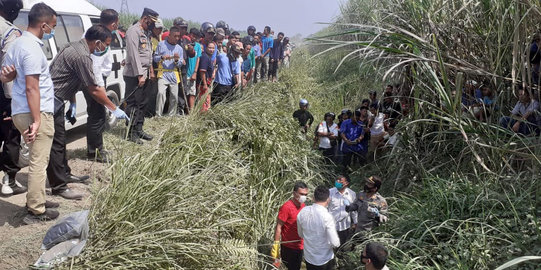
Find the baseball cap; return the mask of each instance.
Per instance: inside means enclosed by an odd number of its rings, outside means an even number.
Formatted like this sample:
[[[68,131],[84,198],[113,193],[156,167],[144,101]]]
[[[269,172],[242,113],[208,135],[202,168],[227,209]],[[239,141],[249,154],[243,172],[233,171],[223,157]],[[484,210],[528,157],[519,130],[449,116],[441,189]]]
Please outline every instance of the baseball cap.
[[[215,33],[217,34],[215,35],[220,35],[224,37],[225,37],[225,32],[223,28],[217,28]]]
[[[149,8],[144,8],[144,10],[142,16],[147,16],[154,21],[157,21],[159,14],[155,11]]]

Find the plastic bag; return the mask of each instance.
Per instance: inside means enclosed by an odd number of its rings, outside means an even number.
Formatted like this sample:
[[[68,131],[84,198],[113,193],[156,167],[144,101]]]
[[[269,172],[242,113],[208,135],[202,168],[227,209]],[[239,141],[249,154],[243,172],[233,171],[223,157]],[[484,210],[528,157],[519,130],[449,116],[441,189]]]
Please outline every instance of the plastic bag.
[[[83,211],[75,212],[64,218],[57,223],[48,230],[46,234],[42,243],[42,248],[47,250],[60,243],[69,240],[76,238],[80,240],[86,240],[88,235],[88,220],[87,220],[89,212],[87,209]]]

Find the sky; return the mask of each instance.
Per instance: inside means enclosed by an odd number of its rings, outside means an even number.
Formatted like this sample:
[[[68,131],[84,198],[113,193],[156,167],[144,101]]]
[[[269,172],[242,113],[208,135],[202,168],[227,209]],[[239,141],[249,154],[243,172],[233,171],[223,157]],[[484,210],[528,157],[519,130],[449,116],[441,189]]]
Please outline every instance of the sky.
[[[129,13],[141,14],[144,7],[148,7],[158,12],[160,17],[169,18],[181,17],[187,20],[202,22],[208,21],[214,24],[218,21],[223,20],[232,28],[246,31],[247,25],[254,25],[258,31],[262,31],[264,26],[268,25],[277,32],[283,32],[288,36],[292,36],[298,33],[305,37],[318,31],[326,26],[317,22],[330,23],[339,13],[339,5],[342,0],[206,0],[202,1],[198,0],[193,1],[179,0],[128,0]],[[89,0],[93,3],[120,11],[121,0]]]

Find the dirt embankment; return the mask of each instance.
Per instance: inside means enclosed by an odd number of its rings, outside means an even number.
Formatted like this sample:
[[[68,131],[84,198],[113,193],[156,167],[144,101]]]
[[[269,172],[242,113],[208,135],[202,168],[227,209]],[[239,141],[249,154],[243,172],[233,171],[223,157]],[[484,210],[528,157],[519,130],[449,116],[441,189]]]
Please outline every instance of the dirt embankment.
[[[55,221],[43,222],[39,224],[29,225],[23,225],[22,220],[26,214],[26,193],[9,197],[0,197],[0,270],[7,269],[28,269],[28,266],[34,263],[41,254],[40,246],[44,236],[48,228],[55,224]],[[60,218],[72,212],[90,208],[91,203],[90,190],[95,187],[95,183],[104,176],[104,172],[106,167],[102,164],[87,160],[86,155],[86,136],[85,125],[68,132],[68,154],[69,164],[74,175],[91,175],[91,180],[86,184],[69,184],[69,187],[74,190],[85,194],[84,200],[78,201],[74,201],[66,200],[58,196],[47,196],[47,200],[49,200],[60,203],[59,211],[61,216]],[[17,174],[17,180],[27,187],[28,168],[24,168]],[[0,172],[0,177],[4,175]]]

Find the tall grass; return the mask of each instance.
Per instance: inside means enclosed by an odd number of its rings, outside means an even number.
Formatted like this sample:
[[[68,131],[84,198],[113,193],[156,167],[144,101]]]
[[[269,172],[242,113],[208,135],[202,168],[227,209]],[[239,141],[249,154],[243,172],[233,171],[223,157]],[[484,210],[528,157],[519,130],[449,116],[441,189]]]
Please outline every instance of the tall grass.
[[[362,70],[367,70],[371,76],[361,84],[363,94],[372,89],[365,87],[379,84],[382,89],[388,82],[401,83],[412,103],[411,114],[400,122],[399,129],[402,137],[400,145],[373,163],[356,172],[359,177],[371,171],[385,176],[384,195],[392,196],[391,215],[392,222],[376,232],[371,239],[382,240],[391,248],[391,265],[398,269],[492,269],[516,257],[541,254],[541,245],[538,237],[540,220],[540,187],[538,183],[541,151],[539,137],[521,137],[497,126],[498,117],[507,114],[516,101],[513,90],[519,85],[528,87],[531,81],[527,54],[532,34],[538,30],[537,19],[541,9],[539,1],[432,1],[410,0],[366,1],[352,0],[343,5],[342,16],[335,24],[312,40],[320,56],[330,59],[342,57],[331,64],[342,77],[348,75],[347,65],[358,64]],[[500,109],[487,124],[464,116],[459,106],[463,83],[469,79],[488,82],[497,93]],[[537,269],[534,262],[521,263],[521,269]],[[358,256],[344,262],[352,267],[358,266]]]

